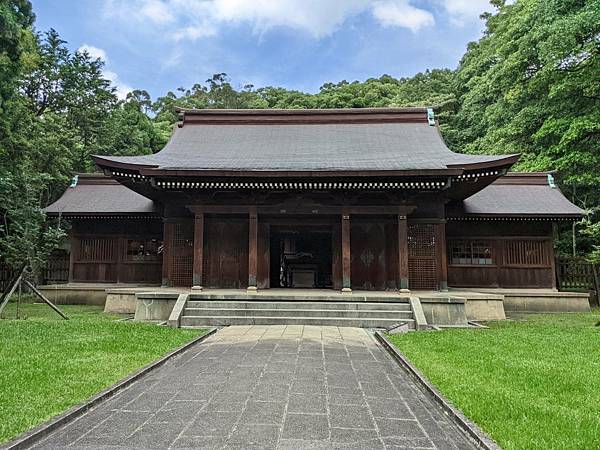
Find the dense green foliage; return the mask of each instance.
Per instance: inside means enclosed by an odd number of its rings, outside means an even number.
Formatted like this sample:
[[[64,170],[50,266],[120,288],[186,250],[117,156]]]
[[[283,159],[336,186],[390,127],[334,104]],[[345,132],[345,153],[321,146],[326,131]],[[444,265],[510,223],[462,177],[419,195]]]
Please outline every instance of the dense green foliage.
[[[600,310],[596,309],[592,314],[557,314],[525,316],[516,320],[490,323],[490,330],[474,329],[459,329],[428,333],[413,333],[390,336],[394,344],[459,408],[505,449],[589,449],[598,447],[598,431],[600,427],[600,392],[597,381],[600,357],[599,330],[595,325],[600,319]]]
[[[25,304],[20,306],[20,317],[28,320],[0,320],[0,418],[0,444],[24,431],[88,398],[173,349],[180,346],[201,334],[203,330],[182,330],[135,322],[119,322],[118,317],[104,314],[101,307],[64,305],[60,307],[71,320],[63,320],[45,304]],[[6,318],[16,318],[16,304],[10,303],[3,313]]]
[[[522,153],[516,169],[528,171],[557,170],[559,185],[570,199],[590,212],[589,218],[577,225],[577,251],[600,261],[600,190],[596,188],[600,182],[600,84],[597,79],[600,72],[600,0],[521,0],[507,4],[502,0],[492,0],[497,12],[485,16],[486,30],[480,41],[471,43],[457,68],[425,71],[407,79],[386,75],[364,81],[325,83],[315,95],[276,87],[234,86],[223,72],[188,89],[182,88],[152,100],[145,90],[134,90],[122,101],[102,74],[103,62],[84,53],[70,52],[55,30],[40,34],[33,27],[34,16],[27,0],[0,0],[0,172],[0,209],[4,216],[0,228],[0,255],[14,265],[32,257],[36,248],[49,247],[61,234],[56,228],[45,226],[39,209],[60,196],[74,172],[94,170],[90,154],[135,155],[157,152],[166,142],[177,119],[176,106],[199,108],[324,108],[435,105],[446,142],[454,151],[476,153]],[[570,229],[566,229],[559,249],[571,252]]]

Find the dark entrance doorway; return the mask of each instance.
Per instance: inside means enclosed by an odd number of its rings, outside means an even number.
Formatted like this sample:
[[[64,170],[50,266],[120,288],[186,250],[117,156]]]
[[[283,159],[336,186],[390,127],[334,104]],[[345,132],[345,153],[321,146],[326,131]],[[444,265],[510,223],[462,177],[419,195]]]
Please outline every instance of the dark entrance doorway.
[[[275,288],[332,288],[332,233],[330,227],[320,227],[314,226],[298,227],[272,226],[270,236],[270,287]]]

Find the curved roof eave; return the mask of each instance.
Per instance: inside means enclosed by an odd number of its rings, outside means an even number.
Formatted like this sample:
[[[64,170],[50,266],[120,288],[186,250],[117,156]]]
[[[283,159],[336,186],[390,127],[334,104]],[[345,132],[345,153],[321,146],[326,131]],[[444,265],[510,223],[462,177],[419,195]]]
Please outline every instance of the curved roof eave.
[[[127,162],[119,161],[109,157],[98,155],[91,155],[92,159],[94,163],[101,167],[110,167],[115,168],[135,170],[139,170],[153,168],[157,168],[160,166],[156,164],[147,164],[132,162]]]
[[[471,163],[447,164],[447,168],[459,168],[465,170],[472,170],[492,168],[515,164],[520,158],[520,154],[513,154],[509,155],[502,155],[496,159],[491,159],[486,161],[482,161]]]

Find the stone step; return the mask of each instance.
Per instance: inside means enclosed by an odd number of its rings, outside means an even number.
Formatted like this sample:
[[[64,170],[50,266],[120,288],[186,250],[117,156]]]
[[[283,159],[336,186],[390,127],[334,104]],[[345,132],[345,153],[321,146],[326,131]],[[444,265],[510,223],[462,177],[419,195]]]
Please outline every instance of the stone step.
[[[303,302],[350,303],[409,303],[409,298],[398,295],[363,295],[356,293],[346,295],[338,293],[332,290],[330,294],[325,295],[321,294],[315,295],[309,292],[281,294],[281,295],[264,290],[254,294],[242,293],[220,293],[196,291],[192,291],[189,295],[189,301],[224,301],[261,302],[283,302],[294,303]]]
[[[220,326],[237,325],[305,325],[328,326],[356,327],[365,328],[386,328],[401,323],[407,323],[410,329],[415,329],[414,319],[366,318],[323,317],[281,316],[276,317],[268,316],[185,316],[181,318],[181,327],[188,327]]]
[[[246,316],[293,317],[297,316],[310,317],[324,317],[361,318],[412,319],[413,315],[412,311],[405,311],[392,309],[382,310],[363,310],[341,309],[285,308],[283,309],[275,308],[199,308],[186,306],[183,313],[183,317],[190,316]]]
[[[225,308],[252,309],[314,309],[325,310],[329,309],[334,310],[380,310],[385,311],[389,310],[402,311],[411,311],[409,302],[389,302],[385,303],[381,302],[374,303],[368,302],[337,302],[321,301],[307,302],[256,300],[250,301],[228,300],[188,300],[186,307],[192,308],[213,309]]]

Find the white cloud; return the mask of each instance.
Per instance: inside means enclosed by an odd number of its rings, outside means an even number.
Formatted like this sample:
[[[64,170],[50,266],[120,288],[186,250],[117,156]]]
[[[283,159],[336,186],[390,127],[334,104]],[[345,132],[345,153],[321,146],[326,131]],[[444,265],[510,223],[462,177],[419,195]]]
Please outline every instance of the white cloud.
[[[485,12],[493,12],[495,8],[491,5],[489,0],[439,0],[439,1],[449,16],[451,22],[458,25],[463,25],[466,23],[479,20],[480,15]]]
[[[121,80],[115,72],[106,68],[109,63],[109,59],[105,50],[84,43],[78,50],[78,52],[86,52],[94,59],[100,58],[104,61],[105,65],[102,71],[104,78],[110,81],[112,85],[116,88],[116,94],[119,99],[124,100],[129,92],[133,91],[133,88]]]
[[[114,0],[105,0],[105,15],[118,18],[129,22],[137,20],[136,26],[151,26],[175,40],[193,40],[216,35],[224,24],[249,24],[258,35],[274,28],[285,27],[303,32],[317,39],[331,35],[342,26],[346,20],[360,14],[371,14],[382,26],[407,28],[415,33],[423,27],[433,25],[434,19],[431,12],[413,5],[410,0],[133,0],[119,3]]]
[[[404,0],[387,0],[383,1],[377,1],[373,6],[373,16],[384,26],[397,26],[407,28],[414,32],[418,31],[423,27],[434,25],[435,21],[433,15],[428,11],[414,7]]]
[[[169,8],[168,4],[167,4],[160,0],[147,0],[142,3],[140,11],[141,15],[149,19],[155,23],[166,23],[173,22],[176,18]]]
[[[220,22],[250,22],[257,32],[261,33],[275,27],[286,27],[306,32],[316,38],[320,38],[331,34],[337,30],[344,22],[348,18],[364,11],[370,2],[363,0],[279,0],[275,1],[269,0],[213,0],[214,18]]]
[[[100,58],[101,59],[106,63],[108,63],[108,58],[106,53],[103,49],[85,44],[78,49],[79,50],[77,51],[81,53],[86,52],[94,59]]]
[[[115,72],[108,70],[103,70],[103,74],[106,79],[110,81],[112,85],[116,88],[116,95],[120,100],[124,100],[129,92],[133,91],[133,87],[130,86],[121,80],[120,80],[118,76]]]

